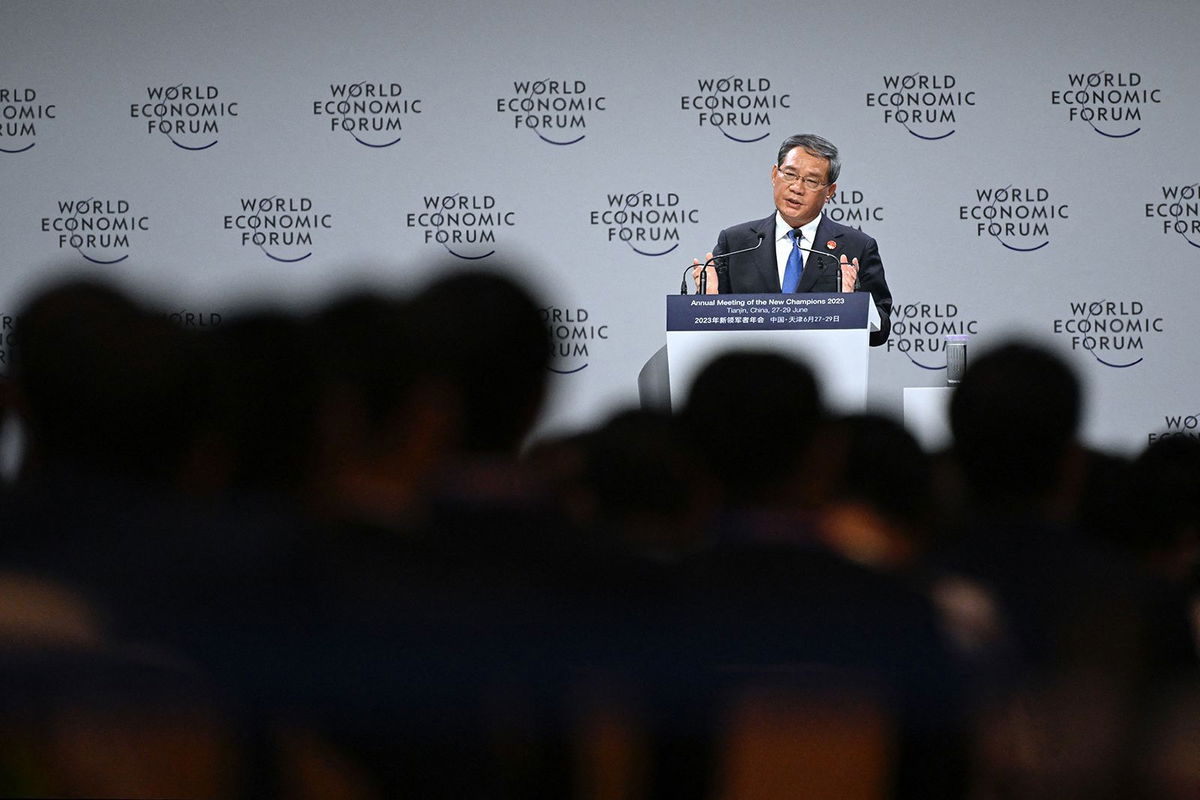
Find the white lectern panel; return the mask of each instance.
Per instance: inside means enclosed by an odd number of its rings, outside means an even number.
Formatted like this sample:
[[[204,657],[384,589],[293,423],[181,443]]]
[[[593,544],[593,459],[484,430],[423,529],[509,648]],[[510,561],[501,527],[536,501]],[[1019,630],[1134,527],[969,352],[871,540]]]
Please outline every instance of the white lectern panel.
[[[675,296],[667,297],[667,353],[672,406],[677,409],[686,401],[687,392],[698,373],[717,355],[738,350],[773,351],[792,356],[807,363],[817,376],[825,403],[837,412],[864,411],[867,393],[869,330],[878,326],[878,314],[868,293],[791,294]]]

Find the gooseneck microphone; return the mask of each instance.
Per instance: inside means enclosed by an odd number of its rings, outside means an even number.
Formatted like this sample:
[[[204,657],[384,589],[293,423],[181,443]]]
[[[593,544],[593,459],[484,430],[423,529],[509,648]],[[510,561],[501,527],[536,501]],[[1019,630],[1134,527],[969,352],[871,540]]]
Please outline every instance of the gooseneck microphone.
[[[796,249],[810,254],[829,257],[834,263],[835,268],[837,272],[836,281],[836,292],[842,292],[842,280],[841,265],[838,259],[831,253],[824,251],[815,250],[796,245]],[[857,280],[855,288],[857,290]]]
[[[707,267],[719,259],[756,250],[762,243],[765,237],[759,233],[757,243],[751,247],[715,255],[705,261],[702,265],[697,293],[702,295],[707,293]],[[681,285],[680,295],[687,295],[688,274],[698,265],[692,264],[686,268]]]

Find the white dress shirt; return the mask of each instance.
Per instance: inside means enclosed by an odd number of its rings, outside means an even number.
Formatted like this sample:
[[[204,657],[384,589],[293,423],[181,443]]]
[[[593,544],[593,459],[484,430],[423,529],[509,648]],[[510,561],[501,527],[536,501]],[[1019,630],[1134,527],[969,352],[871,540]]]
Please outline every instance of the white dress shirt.
[[[777,210],[775,217],[776,221],[775,230],[776,235],[775,244],[777,256],[777,265],[780,284],[782,286],[788,258],[792,249],[792,241],[788,234],[792,229],[783,219]],[[816,231],[823,217],[822,213],[799,229],[800,246],[809,249],[815,249],[814,244]],[[808,254],[802,251],[800,254],[802,258],[802,264],[806,263]]]

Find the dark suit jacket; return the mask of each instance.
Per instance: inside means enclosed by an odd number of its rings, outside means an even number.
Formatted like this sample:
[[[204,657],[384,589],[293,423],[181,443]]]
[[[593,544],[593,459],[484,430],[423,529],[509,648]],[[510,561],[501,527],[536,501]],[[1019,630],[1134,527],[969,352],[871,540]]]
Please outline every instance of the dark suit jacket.
[[[837,264],[841,256],[860,260],[856,291],[870,291],[880,315],[880,330],[870,334],[870,346],[879,346],[886,341],[890,332],[890,313],[892,301],[875,239],[858,230],[822,217],[811,249],[829,253],[830,257],[805,253],[805,265],[797,292],[833,292],[838,290]],[[781,289],[775,246],[775,213],[767,218],[740,224],[721,231],[713,252],[718,255],[754,246],[760,235],[763,243],[751,252],[715,259],[719,293],[780,293]]]

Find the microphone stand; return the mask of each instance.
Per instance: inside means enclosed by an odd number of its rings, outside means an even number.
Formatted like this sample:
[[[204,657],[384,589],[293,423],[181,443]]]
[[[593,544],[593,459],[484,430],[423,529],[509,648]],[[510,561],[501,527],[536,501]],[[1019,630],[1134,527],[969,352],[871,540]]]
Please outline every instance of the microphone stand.
[[[713,256],[705,261],[701,266],[701,270],[699,278],[698,294],[707,294],[707,267],[711,265],[718,259],[723,258],[756,250],[763,242],[764,236],[760,234],[757,242],[754,246]],[[685,268],[684,276],[681,282],[681,295],[687,295],[687,279],[688,271],[693,270],[697,265],[693,264]]]

